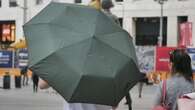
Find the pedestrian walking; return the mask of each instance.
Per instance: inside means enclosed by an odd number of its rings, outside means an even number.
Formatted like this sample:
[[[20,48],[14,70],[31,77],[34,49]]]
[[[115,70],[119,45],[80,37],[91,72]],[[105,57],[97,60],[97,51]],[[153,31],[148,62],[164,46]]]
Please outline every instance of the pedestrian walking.
[[[161,93],[166,93],[165,98],[164,104],[167,106],[168,106],[169,110],[177,110],[177,99],[183,95],[183,94],[190,93],[194,91],[194,86],[192,70],[191,63],[191,59],[190,57],[184,49],[176,49],[170,53],[170,60],[169,64],[171,71],[171,77],[164,81],[160,83],[157,89],[154,106],[161,105],[162,98],[163,94]],[[162,92],[162,88],[164,88],[165,92]]]
[[[150,83],[148,79],[148,75],[147,77],[146,73],[142,73],[142,79],[139,81],[138,86],[138,90],[139,94],[138,97],[141,98],[142,96],[142,91],[144,83],[147,85],[152,85],[154,83]]]
[[[33,92],[38,92],[38,88],[39,76],[37,74],[33,72],[32,76],[33,84]]]
[[[28,85],[28,73],[27,75],[28,70],[28,66],[24,66],[26,67],[22,67],[20,73],[21,71],[22,81],[23,86]]]

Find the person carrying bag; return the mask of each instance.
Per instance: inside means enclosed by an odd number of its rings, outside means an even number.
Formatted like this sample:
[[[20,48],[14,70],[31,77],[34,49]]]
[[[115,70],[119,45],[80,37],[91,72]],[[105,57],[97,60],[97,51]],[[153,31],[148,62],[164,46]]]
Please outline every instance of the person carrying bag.
[[[154,106],[158,105],[162,105],[161,100],[162,102],[162,96],[166,96],[166,101],[165,98],[163,103],[169,106],[168,107],[167,109],[165,106],[165,110],[178,110],[178,102],[177,104],[178,97],[180,97],[184,95],[182,94],[190,93],[194,92],[194,88],[193,73],[191,65],[191,59],[185,49],[175,49],[169,53],[170,56],[169,61],[170,73],[170,77],[166,79],[166,94],[162,92],[163,89],[163,83],[161,83],[157,86],[156,90],[156,94],[154,98]],[[155,109],[153,110],[157,110],[159,109]],[[164,110],[163,108],[162,110]],[[184,110],[186,110],[185,108]]]
[[[166,94],[166,81],[163,81],[162,88],[162,93],[161,104],[159,105],[153,106],[155,107],[151,110],[169,110],[169,107],[165,104]]]

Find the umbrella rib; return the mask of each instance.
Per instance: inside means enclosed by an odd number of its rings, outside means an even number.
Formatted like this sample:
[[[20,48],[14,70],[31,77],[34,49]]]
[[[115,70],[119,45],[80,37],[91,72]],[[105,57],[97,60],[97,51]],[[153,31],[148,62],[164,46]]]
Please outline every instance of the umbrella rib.
[[[69,45],[65,47],[60,48],[55,51],[51,52],[50,54],[46,56],[42,59],[39,60],[39,62],[40,62],[47,58],[51,56],[58,51],[61,51],[59,50],[64,49],[70,47],[74,45],[85,41],[90,39],[91,38],[87,38],[78,42],[76,42],[73,44]],[[35,66],[38,62],[35,64],[34,64]]]
[[[61,28],[64,28],[74,33],[76,32],[77,33],[83,34],[85,33],[79,32],[74,30],[74,31],[71,29],[62,25],[53,23],[48,24],[54,26]]]
[[[123,33],[127,31],[117,31],[112,33],[108,33],[104,34],[106,33],[99,34],[96,36],[103,36],[112,35],[118,33]]]
[[[60,51],[60,49],[64,49],[70,47],[74,45],[85,41],[90,39],[91,38],[88,38],[81,40],[72,44],[65,47],[60,48],[55,51]]]
[[[96,38],[96,40],[97,40],[107,46],[111,48],[119,53],[123,54],[123,55],[128,57],[128,58],[130,57],[126,55],[118,50],[119,49],[114,48],[106,43],[102,41],[101,40]]]
[[[69,100],[73,100],[76,93],[74,92],[77,91],[78,88],[81,81],[83,77],[80,77],[79,82],[78,80],[77,86],[76,86],[74,91],[71,96],[71,99]]]

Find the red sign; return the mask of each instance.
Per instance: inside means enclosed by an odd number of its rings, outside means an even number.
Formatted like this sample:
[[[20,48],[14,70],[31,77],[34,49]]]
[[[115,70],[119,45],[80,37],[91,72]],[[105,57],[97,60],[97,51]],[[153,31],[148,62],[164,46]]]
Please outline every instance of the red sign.
[[[179,46],[185,47],[188,46],[192,46],[193,45],[192,40],[192,22],[184,22],[186,23],[181,23],[180,26],[180,35]]]
[[[169,64],[169,53],[173,50],[177,48],[175,47],[157,47],[156,50],[156,62],[155,64],[156,68],[155,66],[156,71],[170,71]]]

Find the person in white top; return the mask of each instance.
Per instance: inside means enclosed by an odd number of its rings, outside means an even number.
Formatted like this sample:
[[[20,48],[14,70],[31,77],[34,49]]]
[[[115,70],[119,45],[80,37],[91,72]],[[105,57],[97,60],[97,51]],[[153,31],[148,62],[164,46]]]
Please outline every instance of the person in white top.
[[[81,103],[68,103],[66,100],[64,103],[64,110],[114,110],[117,108],[115,107],[104,105],[93,104]],[[50,87],[47,82],[41,79],[39,82],[39,88],[42,89],[46,89]]]

